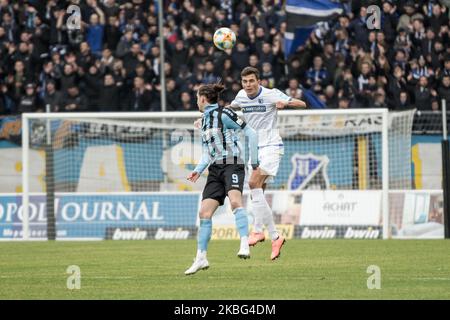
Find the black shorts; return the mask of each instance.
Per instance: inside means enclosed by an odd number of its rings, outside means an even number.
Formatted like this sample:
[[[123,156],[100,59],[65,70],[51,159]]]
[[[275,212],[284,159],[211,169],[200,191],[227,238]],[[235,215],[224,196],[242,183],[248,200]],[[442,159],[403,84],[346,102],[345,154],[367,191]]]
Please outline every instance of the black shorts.
[[[206,184],[202,195],[202,199],[213,199],[218,201],[220,205],[223,205],[225,198],[230,190],[239,190],[242,194],[245,175],[245,164],[211,164],[208,169],[209,173],[208,175]]]

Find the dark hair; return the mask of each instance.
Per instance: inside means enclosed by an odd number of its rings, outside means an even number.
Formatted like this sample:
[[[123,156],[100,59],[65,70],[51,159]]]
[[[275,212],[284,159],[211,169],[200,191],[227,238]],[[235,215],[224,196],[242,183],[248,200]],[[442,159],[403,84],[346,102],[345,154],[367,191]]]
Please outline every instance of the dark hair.
[[[224,89],[224,86],[221,84],[205,84],[200,87],[198,91],[198,95],[201,96],[205,96],[208,102],[211,103],[217,103],[219,95]]]
[[[254,74],[257,80],[261,79],[260,78],[260,74],[258,70],[259,69],[257,69],[253,67],[247,67],[243,69],[241,73],[241,77],[249,76],[250,75]]]

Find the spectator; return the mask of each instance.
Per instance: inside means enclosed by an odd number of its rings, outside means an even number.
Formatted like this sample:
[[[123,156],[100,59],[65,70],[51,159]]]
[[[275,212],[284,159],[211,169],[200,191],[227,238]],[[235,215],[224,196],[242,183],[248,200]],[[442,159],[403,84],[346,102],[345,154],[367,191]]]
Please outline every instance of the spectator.
[[[103,83],[101,87],[99,99],[99,111],[104,112],[113,112],[120,111],[121,107],[120,102],[120,90],[116,83],[113,74],[106,74],[103,79]]]
[[[440,101],[438,101],[434,96],[431,100],[431,110],[434,111],[439,111],[440,109]]]
[[[116,56],[120,58],[123,58],[131,49],[131,47],[133,43],[133,31],[129,30],[125,32],[125,33],[121,38],[118,44],[117,45],[116,52]]]
[[[359,17],[351,22],[349,28],[350,33],[351,31],[352,37],[359,46],[362,47],[364,46],[368,38],[368,29],[366,28],[367,14],[367,9],[365,6],[361,6],[359,14]]]
[[[325,89],[324,93],[325,103],[326,104],[328,108],[337,108],[338,106],[338,101],[337,96],[336,96],[334,87],[332,85],[328,85]]]
[[[354,79],[350,69],[345,69],[342,74],[342,75],[337,82],[339,86],[338,98],[339,97],[346,97],[350,99],[354,98],[356,94],[356,82]]]
[[[238,42],[232,54],[232,62],[233,68],[237,70],[241,70],[248,65],[249,59],[249,51],[245,44],[241,42]]]
[[[61,84],[61,90],[62,92],[66,92],[70,86],[71,87],[76,86],[79,82],[79,77],[77,73],[75,71],[74,64],[67,63],[64,67],[63,72],[61,76],[60,82]]]
[[[125,111],[149,111],[152,98],[151,87],[145,84],[144,78],[139,77],[135,77],[133,83],[133,89],[130,93],[130,95],[128,98],[128,103],[125,107]]]
[[[258,55],[256,54],[251,54],[249,58],[249,66],[253,67],[257,69],[261,72],[262,71],[261,66]]]
[[[290,62],[288,68],[288,78],[295,78],[299,79],[303,78],[306,71],[306,70],[303,69],[300,60],[296,57],[294,57]]]
[[[402,16],[401,14],[399,21],[397,25],[397,30],[403,29],[405,30],[412,25],[412,17],[415,12],[415,5],[413,0],[407,0],[404,6],[404,10],[405,12]]]
[[[6,101],[6,87],[2,84],[0,84],[0,116],[8,114],[9,112]]]
[[[103,48],[104,34],[105,17],[103,12],[97,5],[96,0],[92,0],[92,8],[97,12],[90,16],[90,23],[87,29],[87,41],[94,55],[100,56]]]
[[[382,10],[383,8],[383,16],[384,20],[382,25],[381,25],[383,32],[386,36],[386,39],[388,43],[393,43],[395,39],[396,32],[395,31],[397,24],[398,16],[397,7],[392,0],[387,0],[389,1],[383,1]]]
[[[399,103],[394,105],[392,109],[396,111],[400,111],[409,109],[413,108],[413,105],[411,105],[409,96],[407,91],[401,91],[399,97]]]
[[[290,78],[289,81],[289,85],[285,92],[287,95],[293,98],[298,99],[302,99],[302,91],[300,88],[297,78]]]
[[[193,105],[193,100],[189,92],[187,91],[185,91],[181,93],[181,99],[180,97],[181,103],[181,108],[179,108],[179,110],[184,111],[194,111],[195,109]]]
[[[49,45],[50,39],[50,31],[49,27],[43,20],[41,14],[36,14],[34,18],[34,33],[32,39],[33,46],[36,56],[40,56],[47,53]]]
[[[265,61],[262,65],[261,81],[262,80],[267,80],[267,84],[266,87],[271,89],[275,87],[276,85],[276,83],[273,71],[272,70],[272,66],[270,63],[266,62]]]
[[[260,63],[265,63],[274,64],[274,56],[272,50],[272,46],[270,43],[266,42],[264,43],[263,43],[261,52],[259,56],[260,56],[260,60],[259,58]]]
[[[141,51],[146,57],[149,53],[152,46],[153,47],[154,44],[151,40],[150,42],[150,37],[148,33],[143,33],[141,37],[140,46]]]
[[[432,15],[429,20],[430,27],[433,29],[434,33],[438,34],[442,25],[448,25],[449,20],[447,16],[443,15],[441,7],[439,3],[434,3],[432,7]]]
[[[332,43],[331,42],[327,42],[324,46],[324,51],[322,60],[323,60],[324,69],[327,70],[329,80],[334,79],[335,71],[337,67],[337,58],[335,58],[334,53],[334,47]]]
[[[431,54],[434,48],[435,37],[435,33],[434,32],[432,27],[428,28],[426,33],[426,37],[422,40],[421,51],[424,56],[426,56]]]
[[[106,45],[107,48],[113,52],[115,52],[119,42],[121,39],[121,35],[119,27],[119,21],[117,17],[113,15],[108,17],[108,23],[105,27],[104,32],[104,38]]]
[[[372,69],[370,63],[364,62],[361,66],[361,70],[356,80],[357,82],[357,94],[356,98],[361,107],[369,107],[372,103],[372,95],[376,87],[376,82],[374,77],[371,71]]]
[[[212,61],[213,60],[207,60],[205,64],[205,70],[202,76],[203,78],[202,83],[208,84],[213,83],[217,83],[219,80],[218,76],[215,74],[214,65]]]
[[[102,76],[99,71],[97,65],[100,65],[99,60],[96,65],[90,65],[88,72],[84,77],[85,87],[84,91],[86,98],[89,111],[96,111],[98,107],[99,103],[100,91],[102,87]]]
[[[426,77],[425,76],[421,76],[419,80],[419,82],[414,92],[415,98],[415,104],[417,109],[420,110],[431,110],[431,103],[432,97],[437,95],[432,93],[435,90],[430,90],[428,86],[428,81]]]
[[[226,58],[223,63],[222,71],[221,75],[221,79],[226,83],[231,83],[237,79],[239,79],[239,72],[233,69],[232,66],[232,62],[230,58]]]
[[[387,108],[388,106],[388,104],[386,100],[386,96],[385,92],[382,88],[378,88],[374,95],[374,101],[373,108]]]
[[[173,51],[171,55],[171,59],[170,60],[173,70],[177,75],[180,70],[181,66],[186,65],[187,65],[188,53],[187,49],[186,49],[183,41],[181,40],[177,40]]]
[[[395,39],[394,46],[394,50],[402,50],[409,53],[411,50],[412,43],[411,40],[409,33],[407,32],[405,28],[400,28],[398,34]]]
[[[167,93],[167,111],[176,111],[180,102],[180,93],[178,90],[177,85],[174,79],[170,78],[166,80],[167,82],[167,89],[166,87]]]
[[[70,84],[68,87],[64,97],[63,96],[62,105],[62,111],[67,112],[77,112],[86,111],[87,109],[87,104],[86,97],[82,94],[81,94],[77,85],[75,84]]]
[[[346,109],[350,108],[350,100],[345,96],[341,96],[343,97],[339,98],[338,103],[338,109]]]
[[[45,90],[44,93],[43,100],[45,108],[46,108],[47,104],[49,107],[51,112],[56,112],[61,111],[62,107],[62,100],[63,96],[62,96],[61,92],[57,91],[55,82],[53,80],[49,80],[46,84]]]
[[[25,87],[25,95],[22,96],[18,105],[17,113],[22,114],[22,113],[37,112],[41,112],[43,111],[42,106],[42,104],[36,92],[34,84],[30,83],[28,83]]]
[[[112,17],[118,16],[118,15],[120,11],[119,5],[117,4],[116,0],[105,0],[103,4],[104,6],[104,12],[106,17],[108,18],[114,16]]]
[[[327,85],[328,79],[328,74],[327,70],[323,67],[323,60],[321,56],[315,56],[314,59],[313,63],[313,67],[310,68],[306,74],[307,82],[308,86],[309,86],[315,90],[313,91],[321,91],[322,87]]]
[[[393,104],[391,107],[394,109],[397,108],[394,106],[400,105],[400,97],[401,93],[406,91],[407,89],[407,85],[406,81],[404,77],[404,72],[400,66],[396,66],[394,69],[394,73],[393,75],[389,80],[389,95]]]
[[[110,72],[112,72],[113,69],[114,57],[111,50],[109,48],[105,48],[102,53],[102,56],[100,60],[100,72],[103,74]]]
[[[444,76],[441,81],[440,85],[438,89],[438,94],[440,99],[442,99],[446,100],[446,104],[450,107],[450,75],[444,75]]]
[[[131,73],[136,67],[139,62],[142,62],[141,50],[139,45],[138,43],[134,43],[131,47],[129,52],[126,53],[123,58],[123,65],[126,71],[127,76],[128,75],[132,74]]]

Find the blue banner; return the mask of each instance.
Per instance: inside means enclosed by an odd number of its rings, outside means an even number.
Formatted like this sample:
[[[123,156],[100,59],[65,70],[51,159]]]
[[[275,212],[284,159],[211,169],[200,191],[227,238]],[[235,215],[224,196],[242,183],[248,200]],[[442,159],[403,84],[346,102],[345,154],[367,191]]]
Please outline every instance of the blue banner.
[[[85,238],[98,239],[104,239],[108,228],[129,228],[162,227],[166,228],[187,227],[195,227],[196,225],[200,193],[150,193],[131,193],[116,195],[97,194],[87,195],[60,195],[56,197],[55,203],[57,239],[81,239]],[[22,197],[18,195],[5,195],[0,197],[0,239],[22,238],[22,222],[23,216]],[[30,231],[31,238],[46,238],[46,200],[44,195],[31,195],[29,211]]]

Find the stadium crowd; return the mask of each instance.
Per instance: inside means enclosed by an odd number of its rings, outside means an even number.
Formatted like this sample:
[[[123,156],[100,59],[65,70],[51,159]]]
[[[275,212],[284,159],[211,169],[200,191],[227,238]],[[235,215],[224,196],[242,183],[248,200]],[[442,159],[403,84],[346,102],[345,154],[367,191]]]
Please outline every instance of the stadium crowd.
[[[450,102],[450,73],[449,18],[450,0],[411,1],[407,0],[371,1],[343,0],[344,13],[336,19],[322,24],[296,52],[285,58],[283,44],[286,19],[280,1],[262,0],[165,0],[164,5],[165,68],[167,95],[167,110],[195,110],[195,92],[200,84],[223,81],[227,89],[223,94],[221,103],[229,103],[240,89],[239,71],[247,65],[256,66],[260,71],[263,85],[270,88],[277,87],[293,97],[302,98],[304,89],[309,89],[330,108],[353,108],[386,107],[394,111],[414,107],[423,110],[439,110],[441,98]],[[43,111],[48,104],[53,111],[161,111],[157,1],[151,0],[93,0],[79,1],[0,0],[0,115]],[[233,49],[223,52],[213,46],[212,35],[220,26],[228,26],[236,33],[238,41]],[[366,27],[367,7],[372,4],[379,5],[382,13],[381,30],[370,30]],[[81,29],[71,29],[69,25],[74,17],[65,10],[73,3],[81,8]]]

